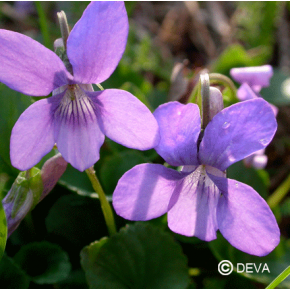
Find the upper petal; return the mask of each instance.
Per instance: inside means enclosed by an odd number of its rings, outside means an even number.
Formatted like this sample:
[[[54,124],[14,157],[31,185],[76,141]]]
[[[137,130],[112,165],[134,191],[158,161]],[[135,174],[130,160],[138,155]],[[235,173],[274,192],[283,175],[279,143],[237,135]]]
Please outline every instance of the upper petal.
[[[128,220],[149,220],[160,216],[167,213],[171,197],[174,193],[178,194],[178,189],[177,185],[179,180],[183,178],[186,174],[164,167],[163,165],[155,164],[141,164],[134,167],[123,175],[119,181],[113,195],[113,205],[117,214]]]
[[[31,96],[46,96],[53,90],[68,83],[72,76],[67,71],[63,63],[57,55],[39,43],[27,36],[14,32],[1,29],[0,32],[0,81],[7,85],[12,89]]]
[[[106,1],[102,2],[96,1],[92,1],[88,6],[80,19],[75,25],[71,32],[67,41],[67,52],[69,60],[73,67],[74,77],[77,82],[85,84],[100,83],[107,79],[116,68],[124,52],[127,40],[129,26],[128,25],[128,19],[125,7],[123,2],[114,2]]]
[[[159,126],[161,139],[159,143],[154,149],[162,156],[166,162],[173,166],[188,165],[198,165],[197,154],[197,142],[201,127],[201,121],[198,106],[192,103],[185,105],[181,104],[178,102],[172,102],[161,105],[157,108],[154,114]]]
[[[272,109],[268,103],[262,99],[255,99],[246,101],[235,104],[223,110],[215,116],[205,129],[203,138],[200,145],[199,152],[199,156],[201,163],[213,166],[223,171],[232,164],[267,146],[273,138],[277,128],[277,123]]]
[[[273,75],[273,71],[272,66],[268,65],[262,65],[264,66],[252,67],[234,68],[230,70],[230,74],[233,78],[233,79],[242,84],[242,83],[246,83],[256,91],[254,92],[259,92],[262,87],[268,87],[270,84],[270,80]]]
[[[91,98],[94,103],[96,108],[96,112],[100,126],[105,135],[114,141],[127,147],[142,150],[150,149],[157,145],[159,141],[159,130],[157,122],[148,108],[140,101],[130,93],[122,90],[113,89],[110,89],[99,92],[86,92]]]
[[[58,148],[64,159],[74,167],[80,171],[82,171],[94,165],[98,161],[100,148],[104,141],[104,135],[100,129],[94,109],[94,105],[89,97],[77,86],[72,90],[68,89],[65,93],[65,95],[56,111],[54,116],[55,124],[55,138]]]
[[[216,217],[216,212],[220,191],[210,179],[207,175],[203,166],[199,166],[194,172],[184,178],[180,186],[178,199],[173,206],[168,212],[168,225],[171,230],[179,234],[187,236],[195,236],[202,240],[210,241],[216,238],[216,232],[218,228]]]
[[[218,227],[224,237],[236,248],[252,255],[263,256],[268,254],[279,244],[280,238],[280,232],[275,218],[267,203],[265,201],[254,189],[247,185],[234,180],[210,176],[212,179],[222,192],[222,196],[219,201],[217,213]]]
[[[12,130],[10,144],[10,156],[12,165],[22,171],[30,169],[40,161],[43,156],[50,152],[55,142],[53,132],[53,112],[55,107],[59,102],[63,94],[62,94],[49,98],[40,100],[34,103],[23,112],[15,124]]]

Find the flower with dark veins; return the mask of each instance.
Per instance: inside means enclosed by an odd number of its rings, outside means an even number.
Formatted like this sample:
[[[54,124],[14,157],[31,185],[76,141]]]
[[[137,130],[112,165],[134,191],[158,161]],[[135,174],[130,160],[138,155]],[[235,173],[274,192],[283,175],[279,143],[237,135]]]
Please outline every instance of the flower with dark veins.
[[[161,138],[160,143],[155,149],[170,166],[183,166],[180,172],[159,164],[143,164],[135,166],[121,177],[113,194],[113,205],[117,213],[124,218],[130,220],[149,220],[167,213],[169,228],[176,233],[187,236],[195,236],[204,241],[210,241],[216,238],[217,229],[235,247],[250,254],[260,256],[266,255],[278,245],[280,238],[280,232],[275,217],[264,199],[251,187],[238,181],[226,178],[225,170],[232,164],[267,146],[272,139],[277,129],[276,119],[269,104],[260,98],[235,104],[216,114],[206,127],[202,139],[199,144],[199,137],[201,130],[201,121],[197,105],[191,104],[184,105],[177,102],[168,103],[160,106],[154,113],[159,125]]]
[[[71,73],[67,70],[65,65],[57,55],[29,37],[18,33],[0,29],[0,81],[16,91],[33,96],[45,96],[54,91],[53,96],[36,102],[29,107],[20,117],[12,130],[10,146],[10,155],[12,165],[22,171],[29,169],[38,163],[42,157],[48,153],[56,143],[64,159],[81,172],[98,162],[100,148],[104,141],[105,135],[114,141],[130,148],[145,150],[152,148],[158,144],[159,140],[158,124],[148,108],[130,93],[122,90],[110,89],[94,92],[91,84],[98,84],[104,81],[112,74],[119,62],[125,49],[128,32],[128,18],[123,2],[92,2],[86,9],[81,18],[73,28],[67,40],[67,55],[72,68]]]

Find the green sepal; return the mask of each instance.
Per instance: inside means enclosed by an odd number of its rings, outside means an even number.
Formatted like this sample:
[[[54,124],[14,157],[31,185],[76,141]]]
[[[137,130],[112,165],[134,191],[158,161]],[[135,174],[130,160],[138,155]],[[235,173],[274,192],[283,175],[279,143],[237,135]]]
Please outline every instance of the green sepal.
[[[7,198],[6,203],[11,203],[14,199],[13,209],[12,207],[11,218],[15,218],[20,209],[23,205],[27,199],[28,193],[32,194],[32,198],[33,200],[31,209],[33,209],[39,201],[40,198],[43,191],[43,183],[41,177],[41,170],[35,167],[34,167],[26,171],[20,172],[18,176],[13,184],[11,189],[10,196]]]

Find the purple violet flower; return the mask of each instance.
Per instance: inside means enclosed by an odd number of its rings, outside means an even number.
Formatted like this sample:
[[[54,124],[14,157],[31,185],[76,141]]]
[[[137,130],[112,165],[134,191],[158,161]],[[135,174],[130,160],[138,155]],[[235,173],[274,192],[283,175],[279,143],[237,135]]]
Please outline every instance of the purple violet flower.
[[[262,65],[264,66],[250,67],[234,68],[230,70],[230,74],[232,78],[236,81],[241,84],[247,83],[254,91],[254,92],[259,93],[262,88],[267,87],[270,85],[270,80],[273,75],[273,70],[271,65]]]
[[[263,65],[265,66],[251,67],[235,68],[231,69],[230,74],[234,80],[240,83],[241,85],[237,92],[237,96],[239,100],[243,101],[257,98],[262,96],[259,93],[262,88],[270,86],[270,80],[273,75],[273,70],[272,66],[268,65]],[[265,168],[267,164],[268,158],[265,154],[265,149],[258,151],[244,159],[244,164],[248,167],[252,166],[257,169],[261,169]],[[275,105],[270,104],[270,105],[276,117],[278,113],[278,109]]]
[[[124,218],[130,220],[149,220],[167,213],[169,228],[176,233],[187,236],[195,236],[204,241],[210,241],[216,238],[216,231],[220,230],[223,236],[235,247],[252,255],[263,256],[272,251],[279,243],[280,233],[275,217],[264,199],[252,187],[237,181],[226,178],[225,170],[232,164],[267,146],[272,139],[277,128],[276,120],[272,110],[267,102],[260,98],[235,104],[223,110],[213,117],[205,129],[203,137],[199,145],[199,138],[201,130],[201,123],[198,106],[194,104],[183,105],[177,102],[173,102],[162,105],[155,111],[154,115],[159,124],[161,139],[159,144],[155,149],[164,159],[167,163],[173,166],[183,166],[181,172],[176,171],[159,164],[142,164],[136,166],[124,174],[118,183],[113,195],[113,205],[117,213]]]
[[[67,41],[67,55],[73,70],[73,76],[66,68],[64,64],[57,55],[29,37],[18,33],[0,29],[0,81],[16,91],[33,96],[45,96],[54,91],[53,97],[34,102],[20,117],[12,130],[10,148],[10,155],[12,165],[22,171],[31,168],[41,160],[52,148],[56,144],[64,159],[81,172],[98,162],[100,148],[104,141],[105,135],[114,141],[130,148],[145,150],[152,148],[159,142],[158,124],[149,109],[130,93],[122,90],[112,89],[94,92],[91,84],[103,82],[112,74],[119,62],[125,49],[128,32],[128,18],[123,2],[92,2],[86,9],[81,18],[72,29]]]

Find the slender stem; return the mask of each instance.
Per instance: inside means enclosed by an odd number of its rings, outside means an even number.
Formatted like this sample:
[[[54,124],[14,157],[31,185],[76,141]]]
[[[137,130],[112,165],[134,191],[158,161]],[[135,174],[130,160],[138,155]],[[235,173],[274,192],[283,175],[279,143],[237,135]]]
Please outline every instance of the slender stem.
[[[226,76],[223,75],[218,73],[210,73],[209,76],[210,80],[210,84],[216,84],[221,85],[225,87],[227,87],[231,90],[232,94],[233,97],[237,99],[236,95],[237,91],[237,89],[234,84],[232,80]]]
[[[64,11],[60,11],[62,12],[58,12],[57,15],[59,21],[62,37],[65,49],[66,51],[67,49],[67,40],[69,36],[70,31],[69,28],[66,15]]]
[[[108,201],[100,183],[95,173],[95,171],[93,167],[91,167],[86,170],[86,172],[90,180],[95,191],[98,195],[101,203],[101,207],[103,212],[106,224],[110,235],[112,235],[116,233],[116,228],[112,209]]]
[[[284,271],[269,284],[265,289],[273,289],[275,288],[284,280],[290,275],[290,266],[288,266]]]
[[[289,191],[290,187],[290,175],[288,175],[288,176],[283,182],[274,192],[267,200],[268,204],[272,209],[278,206],[279,204]]]
[[[204,73],[200,75],[201,90],[202,104],[202,129],[206,129],[205,128],[210,121],[210,93],[209,86],[210,88],[209,75],[206,73]]]
[[[35,5],[39,18],[39,23],[41,32],[43,37],[44,43],[45,46],[49,48],[50,48],[51,44],[49,32],[49,28],[47,24],[47,20],[45,15],[43,7],[43,3],[40,1],[35,1]]]
[[[101,90],[103,91],[104,89],[101,84],[96,84],[100,89]]]

